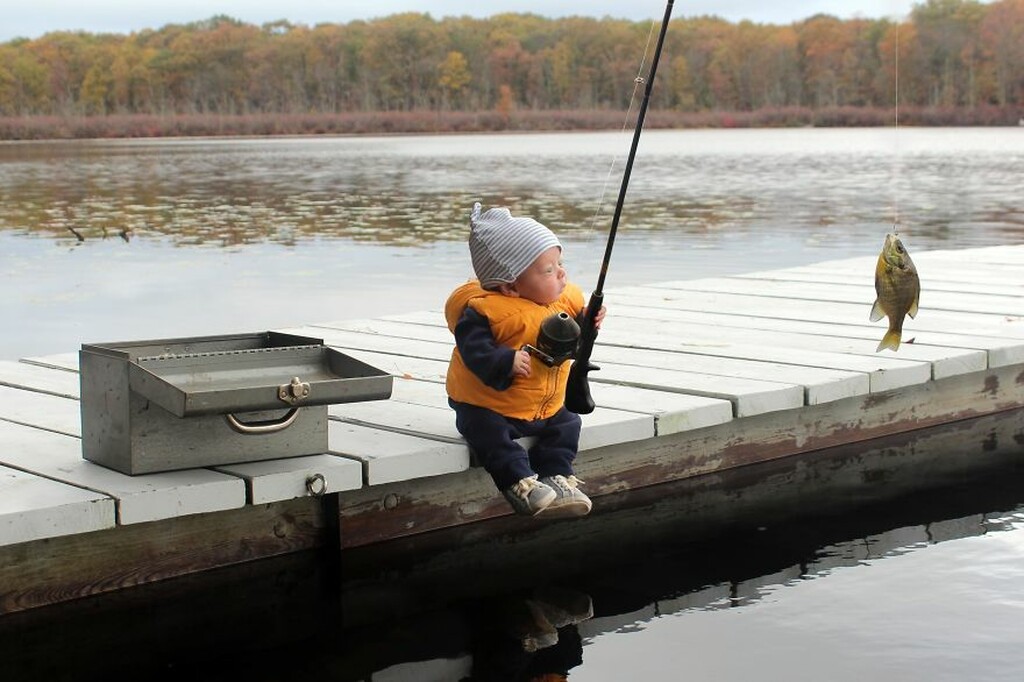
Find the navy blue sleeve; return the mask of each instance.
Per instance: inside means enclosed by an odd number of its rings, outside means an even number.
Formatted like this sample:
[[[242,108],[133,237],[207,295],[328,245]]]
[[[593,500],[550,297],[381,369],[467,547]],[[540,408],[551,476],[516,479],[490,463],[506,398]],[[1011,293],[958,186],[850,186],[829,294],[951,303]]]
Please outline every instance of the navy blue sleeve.
[[[467,306],[455,327],[454,334],[459,352],[467,367],[485,384],[497,390],[504,390],[510,387],[512,383],[511,371],[516,350],[497,345],[490,328],[490,325],[486,317]]]

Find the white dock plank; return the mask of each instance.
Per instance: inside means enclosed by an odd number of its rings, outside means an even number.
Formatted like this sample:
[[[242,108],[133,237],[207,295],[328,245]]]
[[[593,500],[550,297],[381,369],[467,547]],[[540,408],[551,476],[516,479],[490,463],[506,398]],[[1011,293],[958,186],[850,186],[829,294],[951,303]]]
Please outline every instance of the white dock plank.
[[[597,406],[591,414],[581,415],[582,425],[578,450],[583,451],[616,444],[634,442],[651,438],[656,435],[655,424],[653,415],[630,412]]]
[[[113,499],[105,495],[6,467],[0,466],[0,545],[9,545],[29,541],[101,530],[115,526],[115,504]]]
[[[360,488],[362,484],[362,465],[355,460],[327,454],[219,466],[215,470],[241,478],[246,482],[249,504],[262,504],[308,496],[314,492],[321,494],[331,494]],[[313,477],[322,477],[322,486],[320,480],[312,482]],[[315,486],[311,492],[309,485]]]
[[[736,314],[758,314],[774,317],[791,317],[849,324],[866,321],[874,298],[872,290],[865,301],[846,301],[824,300],[811,296],[800,298],[685,289],[649,285],[641,287],[622,287],[606,293],[605,299],[622,300],[629,304],[685,310],[705,310],[711,312],[728,312]],[[966,328],[997,330],[999,334],[1009,331],[1024,335],[1024,319],[1005,312],[979,312],[975,310],[941,310],[928,301],[922,296],[922,314],[907,320],[907,324],[928,322],[944,325],[935,331],[962,331]]]
[[[736,278],[763,281],[779,281],[812,285],[821,283],[856,287],[860,290],[862,299],[872,297],[874,290],[873,271],[861,272],[814,268],[804,266],[780,270],[762,271],[732,275]],[[1009,283],[1002,279],[991,282],[977,282],[969,276],[956,277],[947,272],[933,273],[920,275],[922,290],[926,292],[937,291],[984,294],[1003,296],[1024,296],[1024,286]]]
[[[670,311],[665,319],[672,319],[673,314],[684,311],[697,312],[724,313],[782,319],[849,324],[867,322],[871,303],[860,305],[849,303],[816,301],[709,292],[700,293],[676,290],[627,287],[605,294],[611,310],[611,305],[631,316],[636,308],[653,308]],[[999,315],[922,310],[916,318],[904,320],[904,334],[911,336],[925,331],[954,332],[1019,339],[1024,339],[1024,319]],[[884,323],[878,322],[877,329],[884,333]]]
[[[67,398],[78,398],[80,390],[78,374],[63,370],[44,367],[21,362],[9,361],[0,361],[0,384],[13,387],[48,393]]]
[[[759,334],[760,330],[790,332],[814,337],[833,336],[849,339],[864,339],[877,341],[880,337],[880,330],[878,326],[847,324],[825,321],[821,322],[787,318],[781,318],[703,311],[671,310],[662,308],[628,307],[618,311],[616,318],[630,318],[634,320],[658,320],[659,327],[663,320],[701,325],[706,330],[717,329],[716,333],[725,338],[735,333]],[[988,354],[988,367],[1001,367],[1024,362],[1024,339],[1019,339],[930,331],[913,331],[905,328],[904,340],[915,339],[915,345],[926,346],[936,344],[944,347],[983,350]],[[604,337],[599,337],[599,344],[607,341]]]
[[[592,382],[591,393],[596,405],[621,410],[638,412],[653,415],[656,435],[662,436],[726,423],[733,418],[733,406],[728,400],[694,395]]]
[[[80,403],[76,400],[47,393],[41,393],[24,389],[18,389],[7,386],[0,386],[0,419],[51,430],[77,437],[81,435]]]
[[[693,335],[681,334],[674,337],[666,337],[658,342],[663,350],[723,357],[865,373],[869,375],[871,392],[885,391],[926,382],[932,377],[932,363],[896,359],[892,358],[844,354],[778,346],[731,343],[725,343],[718,339],[696,336],[697,332]],[[601,330],[604,342],[622,345],[631,344],[633,335],[607,322],[608,330]],[[659,326],[667,327],[658,311],[651,310],[651,319],[660,320]]]
[[[395,377],[393,381],[392,400],[408,403],[425,405],[441,409],[450,409],[446,389],[443,383]]]
[[[328,425],[331,452],[359,460],[362,464],[364,480],[367,485],[374,485],[462,471],[469,467],[469,448],[463,444],[450,443],[375,429],[360,425],[331,420]]]
[[[866,394],[870,391],[870,377],[868,373],[799,366],[719,356],[659,350],[671,342],[653,335],[635,334],[628,331],[628,325],[623,325],[622,330],[606,329],[601,333],[603,343],[595,347],[594,359],[599,365],[604,362],[683,370],[721,376],[772,381],[803,386],[805,404],[813,405]]]
[[[338,404],[329,406],[328,412],[331,418],[350,423],[364,425],[416,436],[422,436],[451,443],[462,443],[462,437],[456,429],[453,411],[448,407],[436,407],[393,400],[386,401],[356,402]]]
[[[380,319],[383,320],[430,327],[438,327],[447,330],[444,318],[443,313],[437,310],[425,310],[386,316]]]
[[[915,261],[920,260],[948,261],[954,263],[980,263],[1013,265],[1024,263],[1024,246],[1016,244],[994,246],[929,250],[919,251],[913,248],[909,249]],[[874,263],[878,256],[859,256],[820,263],[816,265],[828,265],[832,263],[839,265],[848,265],[862,263]],[[883,244],[880,238],[879,247]],[[906,245],[911,246],[908,241]]]
[[[443,325],[443,320],[438,324],[416,324],[390,319],[353,319],[319,324],[312,328],[322,328],[334,331],[344,331],[420,340],[446,344],[450,347],[454,345],[454,337],[447,327]]]
[[[869,309],[874,300],[873,281],[871,287],[842,284],[821,283],[814,286],[777,280],[761,280],[757,281],[736,277],[720,277],[701,279],[664,282],[652,285],[651,289],[667,289],[675,291],[706,292],[817,301],[829,301],[867,305]],[[1017,316],[1024,315],[1024,299],[1018,297],[988,294],[976,294],[925,289],[923,279],[921,305],[929,310],[935,310]]]
[[[894,364],[889,360],[914,361],[929,364],[931,378],[937,379],[984,370],[988,365],[987,352],[975,349],[951,348],[928,345],[904,344],[898,354],[876,354],[877,339],[849,338],[830,336],[812,336],[796,333],[733,328],[727,333],[712,332],[707,324],[659,322],[657,334],[635,334],[629,330],[636,325],[623,318],[608,322],[602,336],[605,343],[644,346],[702,353],[709,347],[716,349],[714,355],[740,358],[748,351],[734,350],[737,346],[752,347],[756,344],[762,351],[755,356],[766,361],[787,362],[793,365],[790,382],[810,384],[802,380],[798,365],[877,374],[880,369],[900,369],[908,365]],[[821,377],[815,385],[827,387],[839,377]],[[785,376],[769,375],[766,368],[765,379],[783,379]]]
[[[454,347],[454,340],[450,337],[444,341],[432,341],[424,339],[415,339],[401,338],[378,333],[372,333],[321,327],[317,328],[305,327],[302,333],[315,333],[311,330],[318,330],[318,337],[323,339],[326,344],[344,350],[365,350],[400,357],[412,357],[444,362],[446,367]],[[288,333],[295,333],[292,329]],[[388,371],[385,367],[379,368]]]
[[[100,492],[117,500],[118,523],[129,524],[242,507],[245,503],[245,487],[243,481],[235,477],[208,470],[192,470],[131,477],[82,459],[80,439],[8,422],[0,421],[0,464],[34,473],[78,487]]]
[[[983,266],[967,261],[961,260],[962,256],[952,256],[939,252],[915,252],[912,249],[911,253],[923,282],[934,280],[973,283],[988,285],[1024,285],[1024,275],[1012,267],[1000,266]],[[798,269],[810,272],[826,272],[850,274],[865,278],[872,283],[877,256],[834,261],[830,261],[803,266]],[[967,252],[955,252],[962,255]]]
[[[801,407],[804,403],[804,389],[800,385],[680,371],[667,369],[607,363],[603,363],[600,370],[589,375],[591,383],[605,383],[664,391],[673,391],[686,394],[726,400],[732,403],[734,417],[742,417]]]
[[[44,356],[37,356],[22,358],[20,362],[47,368],[60,369],[77,373],[79,370],[79,352],[69,352]]]

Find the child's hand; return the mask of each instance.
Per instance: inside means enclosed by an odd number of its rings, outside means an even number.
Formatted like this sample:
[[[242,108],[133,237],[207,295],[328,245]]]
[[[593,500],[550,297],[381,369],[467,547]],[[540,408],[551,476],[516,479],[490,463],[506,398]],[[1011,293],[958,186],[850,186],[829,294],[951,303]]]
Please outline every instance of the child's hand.
[[[510,376],[514,376],[529,377],[531,373],[531,359],[529,353],[524,350],[519,350],[515,354],[511,371]]]
[[[600,329],[602,321],[605,317],[606,311],[606,307],[602,306],[595,317],[594,322],[595,329]]]

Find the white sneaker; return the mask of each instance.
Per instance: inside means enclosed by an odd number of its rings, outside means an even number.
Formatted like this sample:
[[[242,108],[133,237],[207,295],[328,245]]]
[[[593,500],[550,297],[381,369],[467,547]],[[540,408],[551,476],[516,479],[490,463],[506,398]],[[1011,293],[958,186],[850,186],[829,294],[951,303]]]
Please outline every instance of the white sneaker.
[[[548,485],[538,481],[538,477],[536,475],[522,479],[502,492],[517,514],[529,516],[534,516],[549,507],[559,495]]]
[[[591,510],[593,504],[587,495],[577,488],[583,482],[574,475],[567,476],[555,475],[540,479],[541,483],[553,489],[556,494],[555,500],[549,503],[544,514],[545,518],[579,517],[587,515]]]

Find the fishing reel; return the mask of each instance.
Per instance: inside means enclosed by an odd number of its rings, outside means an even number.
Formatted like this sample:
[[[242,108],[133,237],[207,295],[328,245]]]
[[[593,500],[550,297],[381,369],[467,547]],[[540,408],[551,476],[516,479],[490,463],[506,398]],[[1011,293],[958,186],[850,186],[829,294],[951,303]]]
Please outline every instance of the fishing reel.
[[[580,327],[570,315],[564,312],[560,312],[549,316],[542,321],[538,335],[536,346],[527,344],[521,348],[550,368],[559,366],[566,361],[575,357],[581,333]]]

